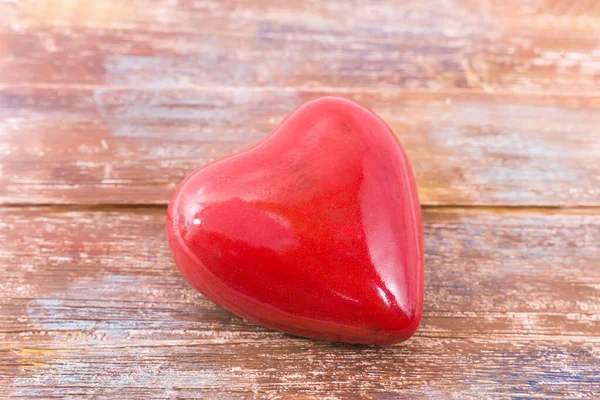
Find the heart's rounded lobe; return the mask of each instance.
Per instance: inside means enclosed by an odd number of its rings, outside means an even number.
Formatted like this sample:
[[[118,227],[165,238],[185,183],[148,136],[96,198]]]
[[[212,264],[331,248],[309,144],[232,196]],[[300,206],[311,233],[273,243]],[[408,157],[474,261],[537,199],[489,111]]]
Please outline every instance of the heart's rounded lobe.
[[[254,147],[198,169],[188,176],[176,190],[169,205],[167,223],[169,245],[177,265],[188,281],[205,296],[220,306],[239,316],[271,328],[306,337],[367,344],[387,344],[406,340],[415,332],[421,318],[423,298],[423,236],[420,206],[413,174],[405,154],[389,127],[372,112],[347,99],[327,97],[308,102],[296,110],[269,136]]]

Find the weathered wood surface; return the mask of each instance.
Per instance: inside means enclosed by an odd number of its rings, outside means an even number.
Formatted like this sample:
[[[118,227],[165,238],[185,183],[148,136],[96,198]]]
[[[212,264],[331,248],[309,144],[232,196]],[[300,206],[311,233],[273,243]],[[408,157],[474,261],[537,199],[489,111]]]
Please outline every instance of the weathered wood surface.
[[[589,0],[278,1],[222,0],[0,0],[0,398],[314,398],[319,399],[508,398],[600,398],[600,2]],[[186,285],[171,261],[164,235],[164,207],[175,185],[195,167],[260,141],[298,104],[320,95],[342,95],[356,100],[378,112],[399,136],[413,164],[424,209],[426,260],[426,301],[423,322],[413,340],[391,347],[359,347],[296,338],[250,324],[221,310]]]
[[[240,88],[217,91],[213,89],[159,89],[153,90],[101,88],[97,89],[16,88],[0,89],[0,121],[4,121],[0,136],[4,138],[1,149],[0,201],[7,203],[143,203],[166,204],[174,188],[188,173],[206,162],[252,145],[264,137],[290,112],[304,101],[326,93]],[[401,140],[411,160],[416,176],[422,203],[429,205],[600,205],[600,96],[581,97],[468,94],[346,92],[342,94],[374,109],[391,127]]]
[[[1,210],[0,239],[3,245],[0,257],[1,288],[0,373],[0,396],[15,398],[116,395],[139,398],[182,398],[212,395],[216,398],[303,396],[307,398],[348,398],[362,396],[369,398],[411,398],[418,395],[439,399],[452,392],[459,398],[527,395],[547,398],[592,397],[600,392],[600,216],[596,212],[524,210],[517,212],[480,209],[467,212],[461,208],[429,209],[424,212],[426,255],[426,301],[423,322],[415,337],[403,344],[381,348],[334,344],[293,337],[253,325],[219,309],[188,286],[176,270],[166,245],[163,209],[89,209],[41,208],[5,208]]]
[[[2,43],[11,56],[2,60],[0,82],[10,82],[142,86],[186,85],[352,87],[362,86],[395,90],[407,89],[513,91],[584,93],[597,93],[600,74],[598,43],[600,36],[600,9],[594,0],[545,0],[532,1],[506,0],[422,1],[418,0],[365,2],[361,0],[303,1],[292,2],[240,0],[179,1],[119,0],[90,1],[76,0],[15,0],[1,5],[3,14],[8,16],[0,26]]]
[[[538,1],[534,2],[478,1],[327,1],[274,2],[260,1],[122,1],[33,0],[0,2],[0,40],[0,95],[2,148],[0,154],[0,203],[166,203],[175,183],[200,164],[257,142],[297,105],[321,94],[339,94],[356,99],[381,114],[401,138],[413,162],[423,204],[482,205],[600,205],[600,112],[600,7],[593,1]]]

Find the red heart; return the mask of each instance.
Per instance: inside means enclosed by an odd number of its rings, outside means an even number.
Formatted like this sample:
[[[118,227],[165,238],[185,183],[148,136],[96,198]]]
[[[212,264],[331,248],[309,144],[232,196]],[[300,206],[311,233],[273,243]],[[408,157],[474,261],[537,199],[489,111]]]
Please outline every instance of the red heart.
[[[239,316],[263,325],[297,335],[320,339],[369,344],[388,344],[406,340],[416,331],[422,312],[423,280],[423,238],[420,208],[414,178],[406,155],[388,126],[372,112],[346,99],[327,97],[308,102],[289,115],[274,132],[256,146],[196,170],[179,185],[170,202],[167,219],[167,230],[171,251],[178,267],[189,282],[204,295],[220,306]]]

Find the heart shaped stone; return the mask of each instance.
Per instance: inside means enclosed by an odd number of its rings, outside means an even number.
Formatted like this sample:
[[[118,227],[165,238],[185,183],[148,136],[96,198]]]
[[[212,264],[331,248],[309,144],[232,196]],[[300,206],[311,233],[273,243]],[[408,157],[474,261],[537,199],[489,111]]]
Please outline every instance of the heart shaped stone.
[[[372,112],[353,102],[341,98],[325,97],[304,104],[284,120],[271,135],[255,146],[194,171],[177,188],[170,202],[167,215],[167,230],[170,248],[177,266],[191,284],[214,303],[239,316],[262,325],[300,336],[338,341],[369,344],[388,344],[406,340],[416,331],[421,317],[423,292],[423,238],[420,206],[413,174],[405,154],[389,127]]]

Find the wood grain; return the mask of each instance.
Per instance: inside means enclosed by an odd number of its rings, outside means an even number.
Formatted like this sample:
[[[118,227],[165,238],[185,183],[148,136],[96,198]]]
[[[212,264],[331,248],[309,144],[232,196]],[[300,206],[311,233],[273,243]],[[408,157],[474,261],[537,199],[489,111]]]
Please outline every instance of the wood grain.
[[[116,395],[139,398],[257,398],[291,396],[302,398],[410,398],[417,395],[440,399],[450,392],[460,397],[537,396],[547,398],[592,397],[600,391],[600,251],[600,215],[588,210],[554,212],[526,209],[518,212],[454,208],[426,210],[424,215],[426,238],[426,303],[422,325],[414,338],[404,344],[387,347],[365,347],[329,343],[297,338],[256,326],[222,311],[189,287],[173,266],[164,235],[164,208],[115,209],[61,208],[5,208],[1,210],[0,239],[4,245],[0,255],[1,297],[0,397],[21,398]]]
[[[104,204],[165,204],[176,183],[199,165],[249,146],[267,135],[284,116],[305,100],[326,94],[348,96],[372,108],[388,122],[405,145],[415,169],[422,202],[427,205],[489,205],[600,206],[600,120],[600,7],[589,1],[548,0],[531,2],[477,1],[328,1],[271,2],[267,1],[127,1],[31,0],[0,2],[0,40],[0,198],[2,204]]]
[[[0,399],[33,398],[381,399],[600,398],[600,63],[600,3],[594,0],[383,0],[277,1],[257,0],[0,0],[0,377]],[[298,104],[321,95],[344,95],[373,109],[392,127],[411,159],[424,209],[426,260],[426,301],[422,325],[413,340],[391,347],[354,346],[301,339],[256,326],[219,309],[188,286],[173,265],[164,236],[165,205],[176,183],[198,166],[259,142]]]
[[[142,86],[162,87],[175,85],[248,86],[370,87],[395,90],[408,89],[442,90],[473,89],[488,91],[523,91],[586,94],[600,92],[600,10],[595,2],[587,0],[563,0],[527,2],[498,0],[490,1],[394,1],[368,2],[353,0],[280,2],[239,0],[235,1],[118,1],[30,0],[0,5],[4,14],[12,15],[0,27],[0,39],[10,56],[0,60],[0,82],[10,82]]]
[[[499,95],[481,94],[333,92],[232,89],[218,91],[208,88],[143,90],[117,88],[81,89],[8,87],[0,90],[0,121],[4,121],[0,151],[0,201],[6,204],[41,203],[111,203],[166,204],[176,184],[192,171],[203,164],[254,144],[264,137],[292,110],[306,100],[328,94],[344,95],[372,108],[390,125],[406,149],[414,169],[422,203],[428,205],[538,205],[553,206],[580,205],[599,206],[600,200],[600,97]]]

